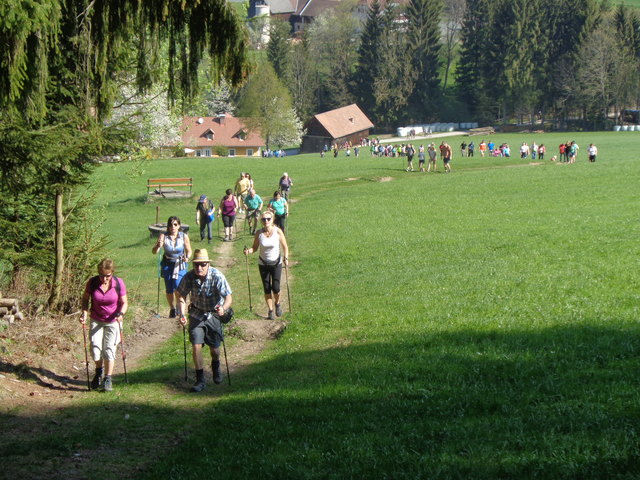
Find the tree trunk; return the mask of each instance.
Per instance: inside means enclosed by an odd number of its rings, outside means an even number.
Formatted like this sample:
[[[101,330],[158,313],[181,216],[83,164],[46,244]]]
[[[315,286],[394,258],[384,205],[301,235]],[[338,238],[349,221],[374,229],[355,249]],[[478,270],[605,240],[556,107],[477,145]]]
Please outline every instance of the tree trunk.
[[[63,194],[62,187],[56,191],[55,202],[55,236],[54,240],[55,252],[54,274],[50,296],[48,302],[49,308],[53,308],[59,303],[61,291],[63,271],[64,271],[64,237]]]

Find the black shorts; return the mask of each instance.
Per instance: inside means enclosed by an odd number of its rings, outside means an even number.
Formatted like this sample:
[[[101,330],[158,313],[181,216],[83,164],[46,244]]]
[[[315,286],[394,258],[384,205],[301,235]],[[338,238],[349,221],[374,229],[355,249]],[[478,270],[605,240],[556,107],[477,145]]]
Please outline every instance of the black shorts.
[[[276,293],[277,295],[280,291],[280,284],[282,269],[282,263],[280,262],[275,265],[263,265],[259,264],[259,270],[260,274],[263,284],[263,289],[265,294]]]
[[[234,223],[235,219],[235,215],[222,215],[223,222],[225,227],[232,227]]]

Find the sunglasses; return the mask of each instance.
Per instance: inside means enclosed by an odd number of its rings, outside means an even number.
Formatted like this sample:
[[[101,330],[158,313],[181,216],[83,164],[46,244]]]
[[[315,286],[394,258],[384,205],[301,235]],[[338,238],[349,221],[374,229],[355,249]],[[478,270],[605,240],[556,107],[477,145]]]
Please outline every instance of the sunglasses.
[[[265,223],[269,221],[272,221],[272,218],[270,217],[264,217],[266,218],[262,218],[261,220],[264,224]]]
[[[105,279],[113,277],[112,276],[112,274],[99,274],[99,278],[101,279]]]
[[[209,264],[207,263],[194,263],[194,267],[197,268],[203,268],[207,265]]]

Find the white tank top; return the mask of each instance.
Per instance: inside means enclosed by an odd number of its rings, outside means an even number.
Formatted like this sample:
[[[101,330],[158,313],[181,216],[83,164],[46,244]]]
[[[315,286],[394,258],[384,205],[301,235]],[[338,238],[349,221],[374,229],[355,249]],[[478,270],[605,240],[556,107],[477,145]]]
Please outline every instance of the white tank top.
[[[259,264],[263,265],[268,264],[272,265],[280,263],[280,246],[279,229],[274,228],[272,235],[268,238],[264,233],[260,233],[258,240],[259,240]]]

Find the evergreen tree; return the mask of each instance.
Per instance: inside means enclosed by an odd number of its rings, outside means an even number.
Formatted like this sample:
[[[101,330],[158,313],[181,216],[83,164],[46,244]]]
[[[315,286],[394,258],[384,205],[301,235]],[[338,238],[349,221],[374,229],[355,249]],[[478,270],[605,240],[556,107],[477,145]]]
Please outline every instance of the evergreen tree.
[[[489,0],[468,0],[461,31],[461,51],[456,73],[456,84],[459,97],[474,118],[482,122],[492,122],[494,118],[490,113],[491,102],[488,93],[489,80],[485,75],[486,54],[488,46],[487,37],[491,23]]]
[[[1,2],[0,7],[0,36],[3,44],[13,46],[3,50],[0,65],[0,108],[3,112],[4,127],[0,132],[0,144],[15,145],[12,132],[19,131],[26,140],[19,149],[10,149],[0,159],[0,210],[4,213],[14,211],[11,225],[4,225],[9,231],[18,232],[25,223],[37,218],[45,206],[54,222],[40,225],[54,238],[52,287],[49,305],[58,305],[65,264],[64,241],[64,224],[75,211],[71,208],[65,210],[63,198],[87,178],[92,158],[110,151],[127,138],[127,134],[105,126],[102,121],[111,113],[120,73],[130,69],[133,60],[138,89],[144,93],[156,79],[154,63],[159,57],[158,50],[167,42],[168,99],[191,99],[198,91],[198,67],[205,53],[211,58],[212,75],[217,79],[227,76],[234,85],[243,79],[247,71],[245,34],[232,9],[222,0],[202,0],[198,2],[185,2],[177,0],[50,0],[45,2]],[[13,179],[21,175],[25,206],[17,214],[7,195],[13,188]],[[20,268],[23,255],[6,255],[15,270]],[[13,245],[20,245],[19,234],[15,234]],[[21,162],[28,162],[21,170],[15,165]],[[35,139],[43,139],[44,149]]]
[[[373,0],[370,6],[360,39],[360,46],[358,50],[358,58],[353,80],[354,88],[354,94],[359,105],[367,115],[373,115],[375,105],[375,101],[372,94],[374,83],[380,74],[382,47],[381,39],[386,25],[382,17],[380,4],[378,0]]]
[[[287,63],[290,50],[290,24],[284,20],[271,19],[271,24],[269,30],[269,41],[267,45],[267,58],[271,63],[278,77],[282,80],[286,77]]]
[[[409,106],[412,117],[416,120],[421,120],[426,113],[432,115],[437,108],[438,101],[441,96],[440,83],[440,69],[442,62],[440,56],[442,46],[440,27],[441,15],[443,6],[441,0],[409,0],[406,9],[406,27],[407,49],[406,56],[408,60],[405,73],[415,75],[415,85],[409,101]]]

